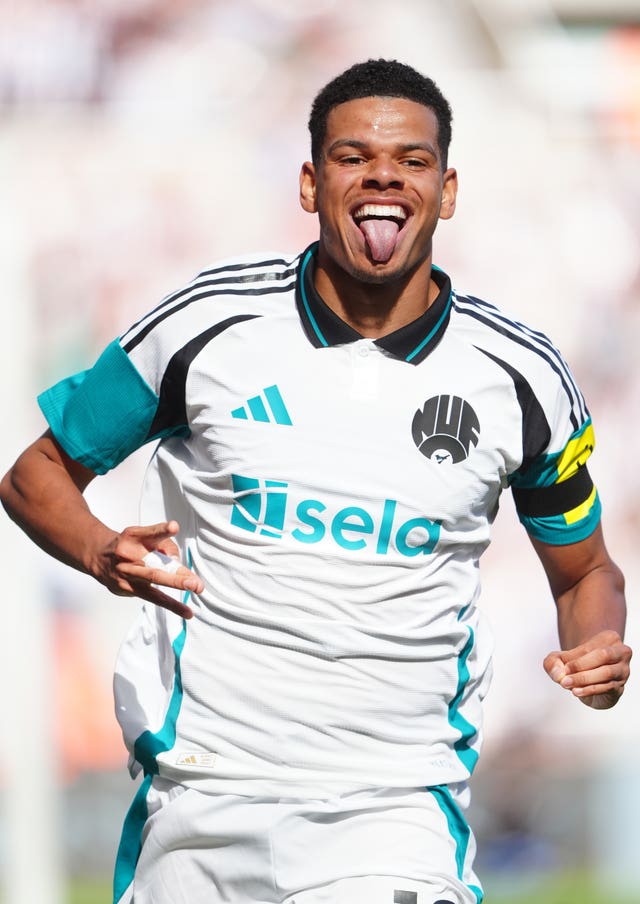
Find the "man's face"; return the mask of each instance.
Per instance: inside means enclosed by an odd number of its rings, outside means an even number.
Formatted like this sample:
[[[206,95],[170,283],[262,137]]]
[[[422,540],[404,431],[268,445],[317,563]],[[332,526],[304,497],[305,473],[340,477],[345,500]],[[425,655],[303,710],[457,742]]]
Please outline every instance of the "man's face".
[[[457,182],[455,169],[443,171],[437,142],[438,126],[434,111],[420,104],[403,98],[368,97],[342,103],[330,110],[321,159],[317,166],[307,162],[303,165],[300,179],[301,203],[306,212],[318,212],[320,224],[320,263],[328,268],[336,267],[358,280],[370,283],[387,283],[408,275],[430,259],[432,236],[439,218],[448,219],[454,213]]]

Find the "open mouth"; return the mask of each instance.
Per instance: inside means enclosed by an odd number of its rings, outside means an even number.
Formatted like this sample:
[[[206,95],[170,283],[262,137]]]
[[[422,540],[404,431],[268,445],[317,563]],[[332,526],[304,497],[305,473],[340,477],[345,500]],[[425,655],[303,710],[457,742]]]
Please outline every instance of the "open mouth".
[[[400,229],[407,219],[407,214],[404,208],[399,205],[377,204],[367,203],[362,205],[353,212],[353,218],[358,223],[366,219],[390,219],[397,223]]]
[[[363,234],[372,257],[377,262],[385,263],[389,260],[397,244],[399,234],[407,220],[407,212],[401,205],[366,203],[355,209],[352,215],[355,222]]]

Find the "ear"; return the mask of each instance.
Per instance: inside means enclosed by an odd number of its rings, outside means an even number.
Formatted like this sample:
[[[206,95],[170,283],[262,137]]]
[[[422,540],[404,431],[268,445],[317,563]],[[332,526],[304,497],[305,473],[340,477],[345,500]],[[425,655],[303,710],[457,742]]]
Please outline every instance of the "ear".
[[[313,213],[317,213],[316,194],[316,174],[314,165],[308,161],[302,164],[300,175],[300,203],[302,207],[306,212]]]
[[[448,168],[443,175],[443,182],[441,204],[439,217],[446,220],[452,217],[455,211],[458,186],[458,182],[457,171],[453,168]]]

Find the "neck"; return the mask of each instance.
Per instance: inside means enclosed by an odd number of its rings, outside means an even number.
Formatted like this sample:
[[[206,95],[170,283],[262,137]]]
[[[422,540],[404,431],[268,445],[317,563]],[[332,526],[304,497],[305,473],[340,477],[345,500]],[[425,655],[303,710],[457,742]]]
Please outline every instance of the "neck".
[[[315,287],[325,304],[344,321],[364,337],[374,339],[380,338],[414,321],[428,309],[438,296],[440,290],[431,278],[431,256],[412,272],[386,282],[365,282],[339,268],[320,249],[317,257],[314,281]]]

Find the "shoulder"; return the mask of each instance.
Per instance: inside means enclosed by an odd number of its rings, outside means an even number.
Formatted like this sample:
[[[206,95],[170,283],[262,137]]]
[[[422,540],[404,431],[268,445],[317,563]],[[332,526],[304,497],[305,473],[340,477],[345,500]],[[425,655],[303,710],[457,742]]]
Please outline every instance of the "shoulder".
[[[454,291],[452,299],[452,324],[455,332],[464,343],[470,345],[503,371],[514,384],[516,391],[521,398],[537,399],[550,418],[567,416],[576,429],[588,419],[588,412],[584,399],[570,368],[559,349],[548,335],[493,304],[473,295]]]
[[[274,301],[294,295],[301,254],[252,253],[221,260],[200,271],[190,282],[165,297],[160,303],[131,326],[119,339],[126,353],[137,357],[139,350],[147,345],[163,346],[170,354],[208,331],[259,317],[272,310]]]
[[[522,320],[516,315],[490,302],[470,293],[455,290],[452,292],[453,308],[461,325],[478,336],[513,344],[525,348],[550,348],[558,350],[548,335]]]
[[[256,252],[219,260],[200,272],[196,278],[197,281],[208,280],[220,285],[231,284],[235,282],[267,282],[287,279],[289,275],[295,275],[301,257],[301,253]],[[225,279],[225,283],[219,282]]]
[[[256,295],[290,288],[294,284],[300,263],[301,254],[282,254],[265,252],[232,257],[215,262],[199,272],[195,278],[185,285],[164,298],[158,307],[151,312],[180,310],[195,301],[220,298],[228,296]]]
[[[536,373],[549,375],[554,374],[561,381],[570,377],[568,365],[558,347],[547,334],[497,306],[474,295],[452,292],[452,305],[454,328],[463,338],[490,357],[497,358],[507,366],[535,377]]]

